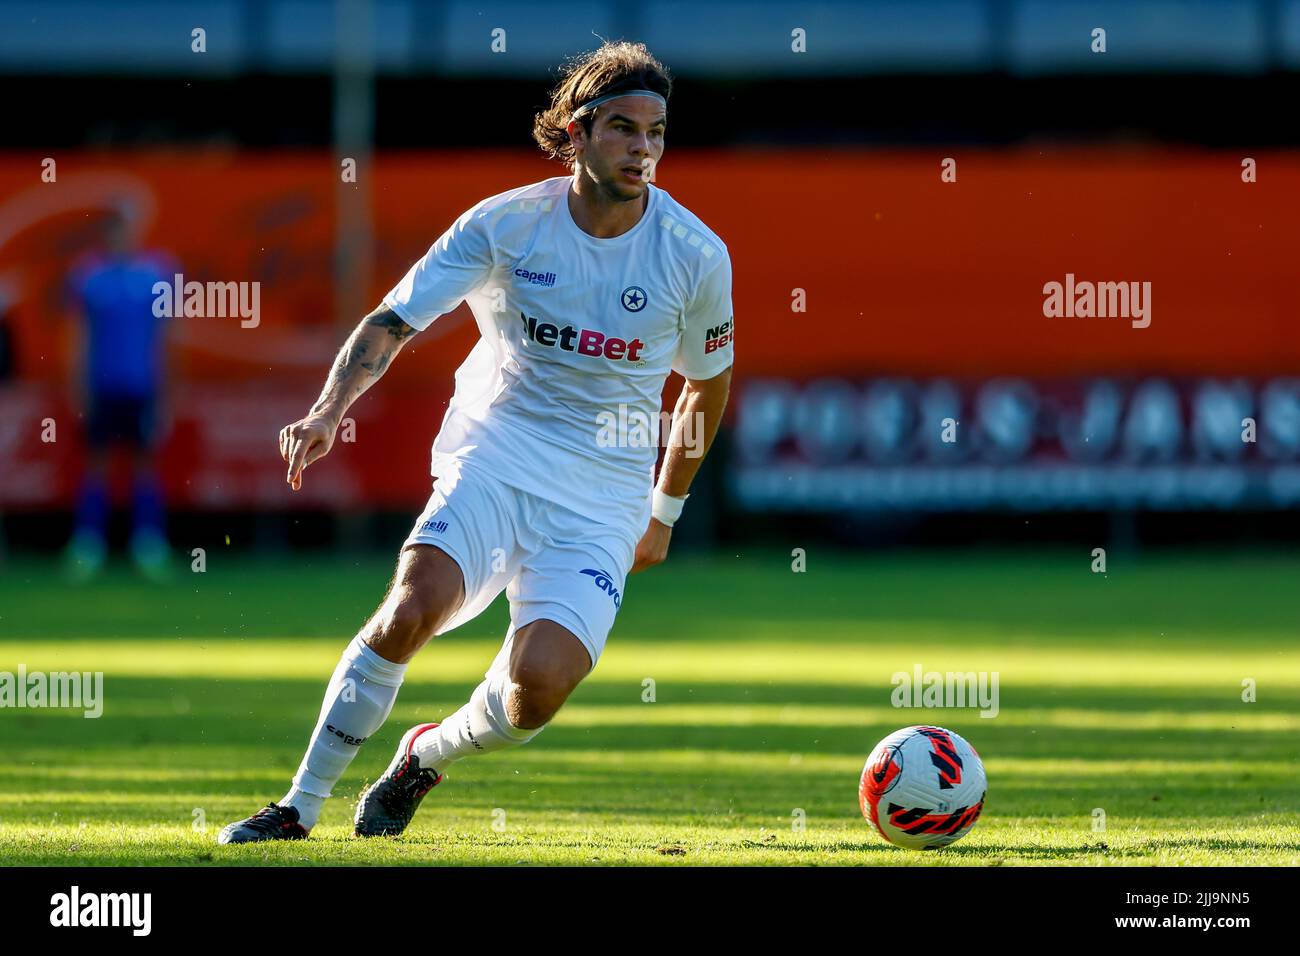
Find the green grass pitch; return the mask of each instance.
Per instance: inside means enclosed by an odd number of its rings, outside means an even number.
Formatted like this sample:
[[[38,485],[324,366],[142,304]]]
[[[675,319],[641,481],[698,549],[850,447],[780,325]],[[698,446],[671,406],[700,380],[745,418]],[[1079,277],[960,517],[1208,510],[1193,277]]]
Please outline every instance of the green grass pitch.
[[[1111,555],[1109,574],[1091,574],[1087,552],[957,552],[858,556],[813,548],[801,574],[782,551],[683,557],[630,580],[622,612],[601,663],[545,732],[527,746],[454,765],[403,838],[360,841],[349,835],[354,801],[364,782],[381,772],[406,726],[446,715],[464,701],[498,648],[507,618],[503,600],[474,622],[433,642],[414,662],[391,719],[361,751],[308,842],[217,847],[218,828],[281,796],[296,766],[338,653],[383,594],[392,558],[256,557],[214,551],[204,574],[184,573],[170,586],[146,585],[120,569],[80,589],[61,583],[54,565],[11,558],[0,577],[0,671],[104,671],[105,707],[99,720],[68,710],[0,709],[0,864],[179,864],[1144,865],[1296,864],[1300,856],[1300,652],[1300,557],[1273,554]],[[937,723],[964,734],[982,754],[991,781],[985,812],[972,834],[948,849],[920,854],[887,846],[858,814],[855,787],[869,748],[894,728]],[[975,710],[894,709],[889,676],[920,663],[926,670],[999,671],[1000,713],[983,720]],[[1246,679],[1255,681],[1257,701],[1241,699]],[[1105,830],[1094,829],[1095,808],[1105,812]]]

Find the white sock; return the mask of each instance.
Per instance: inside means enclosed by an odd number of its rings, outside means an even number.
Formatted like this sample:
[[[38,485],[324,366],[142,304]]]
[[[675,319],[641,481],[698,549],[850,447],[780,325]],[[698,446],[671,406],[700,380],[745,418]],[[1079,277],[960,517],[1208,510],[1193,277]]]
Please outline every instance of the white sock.
[[[280,802],[281,806],[292,806],[299,811],[301,825],[308,829],[315,825],[324,801],[356,755],[361,744],[381,727],[393,706],[407,666],[387,661],[371,650],[358,635],[344,652],[326,690],[318,722],[306,753],[294,778],[292,787]]]
[[[320,812],[326,798],[300,789],[294,784],[278,803],[282,807],[291,806],[299,811],[299,823],[307,829],[311,829],[319,819]]]
[[[417,736],[412,751],[419,759],[421,768],[430,768],[440,773],[453,762],[467,755],[488,753],[524,743],[536,736],[544,727],[528,729],[514,727],[507,717],[506,700],[513,685],[507,674],[497,674],[485,680],[474,690],[468,703],[443,721],[439,727]]]

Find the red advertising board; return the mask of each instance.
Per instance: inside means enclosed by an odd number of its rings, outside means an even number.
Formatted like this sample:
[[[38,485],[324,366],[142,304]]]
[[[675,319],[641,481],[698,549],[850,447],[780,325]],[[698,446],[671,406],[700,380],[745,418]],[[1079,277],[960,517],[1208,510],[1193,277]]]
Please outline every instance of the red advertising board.
[[[1229,153],[1031,148],[1009,151],[756,150],[667,152],[657,182],[700,216],[727,243],[733,263],[738,399],[753,379],[892,376],[945,377],[1245,376],[1260,381],[1300,371],[1294,231],[1300,216],[1300,154],[1254,154],[1255,182],[1243,180],[1243,156]],[[0,507],[66,507],[80,448],[77,411],[63,398],[77,322],[62,293],[68,270],[91,241],[95,216],[110,204],[126,201],[137,211],[145,245],[172,253],[188,280],[260,283],[260,319],[252,328],[233,318],[175,319],[173,428],[164,447],[165,484],[171,502],[189,507],[418,506],[427,494],[426,453],[450,393],[453,373],[477,334],[464,305],[419,336],[355,410],[356,440],[314,468],[301,496],[286,491],[274,440],[279,427],[306,410],[347,327],[335,320],[335,216],[345,190],[365,189],[374,217],[368,301],[375,302],[459,213],[488,195],[565,171],[527,150],[379,155],[356,184],[344,183],[329,153],[206,151],[79,152],[57,157],[57,181],[43,182],[40,154],[0,156],[0,296],[14,343],[16,381],[0,386]],[[1045,314],[1046,287],[1066,283],[1139,283],[1149,319]],[[58,441],[41,441],[46,419],[59,422]],[[943,177],[943,159],[955,159],[955,182]]]

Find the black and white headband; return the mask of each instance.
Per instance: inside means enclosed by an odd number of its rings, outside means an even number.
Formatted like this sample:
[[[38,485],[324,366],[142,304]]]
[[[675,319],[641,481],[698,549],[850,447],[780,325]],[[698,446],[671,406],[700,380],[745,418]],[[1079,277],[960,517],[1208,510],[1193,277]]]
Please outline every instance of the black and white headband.
[[[583,104],[574,111],[570,121],[575,120],[592,111],[598,106],[608,101],[626,96],[640,96],[649,97],[657,100],[662,107],[666,108],[666,99],[660,94],[654,91],[646,89],[634,89],[605,94],[595,98]]]

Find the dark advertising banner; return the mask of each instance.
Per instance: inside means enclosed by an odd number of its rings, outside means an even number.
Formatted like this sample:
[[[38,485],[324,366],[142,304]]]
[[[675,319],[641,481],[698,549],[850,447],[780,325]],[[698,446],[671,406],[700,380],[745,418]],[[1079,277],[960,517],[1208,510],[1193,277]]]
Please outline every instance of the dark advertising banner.
[[[1300,378],[1242,379],[1141,377],[1041,380],[1013,377],[968,381],[884,376],[872,379],[817,378],[801,382],[778,379],[750,381],[736,398],[736,420],[728,480],[731,498],[740,509],[760,511],[1055,509],[1114,509],[1290,508],[1300,504]]]

